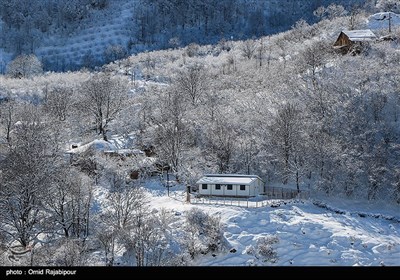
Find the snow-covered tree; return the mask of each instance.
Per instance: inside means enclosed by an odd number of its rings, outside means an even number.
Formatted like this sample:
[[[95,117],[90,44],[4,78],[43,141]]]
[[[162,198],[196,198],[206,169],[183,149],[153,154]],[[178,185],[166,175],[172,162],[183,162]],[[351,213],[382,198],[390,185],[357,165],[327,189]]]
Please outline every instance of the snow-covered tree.
[[[121,195],[130,195],[124,198],[117,195],[119,198],[114,197],[114,203],[110,214],[121,219],[123,214],[120,210],[122,209],[121,198],[126,202],[133,202],[133,206],[130,206],[129,219],[129,223],[124,225],[124,228],[120,230],[119,236],[127,251],[127,254],[132,254],[135,260],[134,266],[159,266],[167,262],[168,245],[170,241],[169,219],[164,210],[159,213],[150,212],[149,206],[145,194],[141,188],[137,186],[132,189],[125,189]],[[117,192],[122,190],[116,190]]]
[[[1,163],[1,179],[2,183],[0,191],[1,221],[1,230],[20,242],[21,245],[25,247],[36,238],[37,235],[43,231],[41,224],[45,214],[42,203],[44,196],[51,184],[51,175],[53,168],[53,164],[52,157],[49,155],[46,140],[45,125],[41,122],[40,114],[37,109],[30,106],[23,111],[22,117],[18,123],[16,123],[12,134],[10,147],[5,158]]]
[[[206,73],[204,69],[204,66],[196,64],[196,65],[187,66],[184,70],[180,72],[176,78],[175,84],[176,86],[176,90],[180,91],[187,98],[191,101],[192,105],[196,105],[203,96],[207,88],[207,78]]]
[[[236,141],[237,133],[235,130],[235,126],[224,117],[221,117],[221,119],[217,120],[207,133],[208,137],[210,154],[215,158],[216,163],[218,167],[218,171],[220,174],[230,172],[232,163],[233,155],[236,149]]]
[[[49,89],[45,99],[45,109],[56,118],[60,121],[65,121],[70,110],[72,104],[73,92],[72,88],[65,86],[57,85]]]
[[[301,146],[304,137],[302,132],[301,117],[301,113],[297,106],[289,103],[284,105],[279,109],[271,128],[272,143],[277,148],[273,151],[276,152],[276,158],[282,165],[282,183],[287,184],[290,178],[294,177],[298,191],[299,191],[299,181],[302,174],[303,166],[304,149]]]
[[[257,47],[256,42],[253,40],[247,40],[243,42],[241,47],[242,55],[248,59],[252,59],[255,54]]]
[[[10,144],[11,142],[11,132],[13,128],[13,126],[16,121],[16,117],[17,113],[18,103],[8,97],[10,99],[0,104],[0,124],[5,135],[4,136],[6,141]]]
[[[43,203],[50,216],[48,220],[54,223],[54,229],[58,230],[67,238],[79,238],[83,239],[87,237],[89,233],[90,215],[90,208],[92,204],[92,192],[89,180],[81,173],[72,167],[66,166],[60,166],[56,171],[57,173],[52,176],[52,186],[47,191],[42,203]]]
[[[32,54],[28,55],[20,55],[18,56],[12,61],[7,65],[7,71],[6,69],[7,74],[14,78],[29,78],[33,76],[41,74],[43,71],[42,64],[38,58],[35,55]]]
[[[385,12],[389,12],[389,11],[397,13],[400,11],[400,2],[396,0],[378,0],[376,3],[376,7],[381,11]]]
[[[123,230],[132,227],[135,222],[135,214],[138,209],[142,209],[146,204],[147,202],[145,194],[141,188],[135,186],[131,186],[126,183],[125,177],[117,173],[115,173],[110,176],[109,181],[110,191],[107,197],[110,207],[110,211],[109,215],[113,218],[109,220],[113,222],[113,227],[118,230]]]
[[[81,88],[82,94],[82,99],[81,110],[90,114],[94,119],[98,134],[102,135],[103,139],[107,140],[108,125],[118,114],[122,109],[127,95],[128,89],[127,87],[128,83],[125,79],[118,77],[113,77],[106,73],[101,73],[93,75],[88,81],[83,83]]]
[[[341,5],[338,5],[334,3],[333,3],[326,7],[322,6],[321,6],[314,10],[313,14],[320,19],[326,19],[331,20],[335,18],[345,16],[347,13],[346,9]]]
[[[114,264],[115,259],[116,243],[118,235],[118,233],[115,229],[111,228],[105,228],[101,226],[100,225],[96,231],[96,237],[99,242],[101,245],[104,252],[105,265],[108,266],[113,266]]]
[[[153,144],[155,144],[157,154],[163,164],[169,164],[174,172],[179,172],[182,162],[182,156],[184,148],[188,145],[188,141],[191,136],[188,129],[188,126],[185,120],[189,106],[188,98],[184,95],[182,91],[178,90],[171,86],[170,88],[157,90],[152,93],[152,100],[153,100],[151,108],[153,112],[148,117],[148,124],[155,128],[150,133],[152,134]]]

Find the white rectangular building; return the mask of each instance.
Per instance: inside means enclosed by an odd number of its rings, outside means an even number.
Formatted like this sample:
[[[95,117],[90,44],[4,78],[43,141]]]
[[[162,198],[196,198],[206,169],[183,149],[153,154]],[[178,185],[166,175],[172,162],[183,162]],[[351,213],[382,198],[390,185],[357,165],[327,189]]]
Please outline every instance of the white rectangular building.
[[[196,182],[199,188],[198,191],[200,195],[211,196],[243,197],[251,197],[256,196],[263,192],[264,188],[264,183],[260,177],[256,175],[223,174],[205,174],[201,179]]]

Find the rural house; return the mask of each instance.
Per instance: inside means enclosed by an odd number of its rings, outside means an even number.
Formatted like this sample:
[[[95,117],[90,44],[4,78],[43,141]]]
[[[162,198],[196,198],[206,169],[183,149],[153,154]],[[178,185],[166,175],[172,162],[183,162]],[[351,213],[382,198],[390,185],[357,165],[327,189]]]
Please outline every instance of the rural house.
[[[372,42],[377,40],[376,35],[369,29],[364,30],[359,30],[343,31],[341,32],[333,46],[335,49],[339,49],[344,54],[351,52],[352,53],[359,53],[362,46],[366,43]]]
[[[102,140],[95,140],[84,145],[72,144],[71,149],[65,152],[66,157],[71,165],[78,166],[88,174],[94,176],[97,172],[97,165],[98,159],[102,158],[108,161],[112,159],[116,161],[120,169],[128,171],[129,179],[134,180],[139,178],[141,174],[151,174],[156,168],[156,158],[146,156],[145,152],[137,149],[119,149],[113,144],[107,141],[100,139]]]
[[[264,183],[260,177],[256,175],[249,175],[227,174],[206,174],[199,180],[195,183],[198,185],[199,189],[198,191],[200,195],[209,196],[241,197],[249,197],[256,196],[263,192],[264,188]]]

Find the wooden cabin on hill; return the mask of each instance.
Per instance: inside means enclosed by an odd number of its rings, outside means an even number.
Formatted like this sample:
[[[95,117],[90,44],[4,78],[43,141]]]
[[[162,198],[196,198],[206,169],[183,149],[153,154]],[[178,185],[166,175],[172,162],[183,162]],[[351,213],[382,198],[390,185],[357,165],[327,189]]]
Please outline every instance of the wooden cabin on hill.
[[[344,54],[350,53],[355,54],[359,53],[364,45],[368,44],[377,40],[376,36],[369,28],[364,30],[346,30],[341,32],[333,46],[336,49],[340,50]]]

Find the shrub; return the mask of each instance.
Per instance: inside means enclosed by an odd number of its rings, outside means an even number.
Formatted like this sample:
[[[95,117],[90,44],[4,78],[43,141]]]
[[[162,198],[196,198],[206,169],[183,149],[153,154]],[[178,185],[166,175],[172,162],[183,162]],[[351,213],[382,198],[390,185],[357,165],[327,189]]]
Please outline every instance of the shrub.
[[[275,263],[278,259],[277,253],[274,248],[273,245],[278,243],[279,241],[278,237],[274,235],[270,235],[268,236],[262,237],[258,239],[256,247],[256,252],[263,262],[268,262]]]

